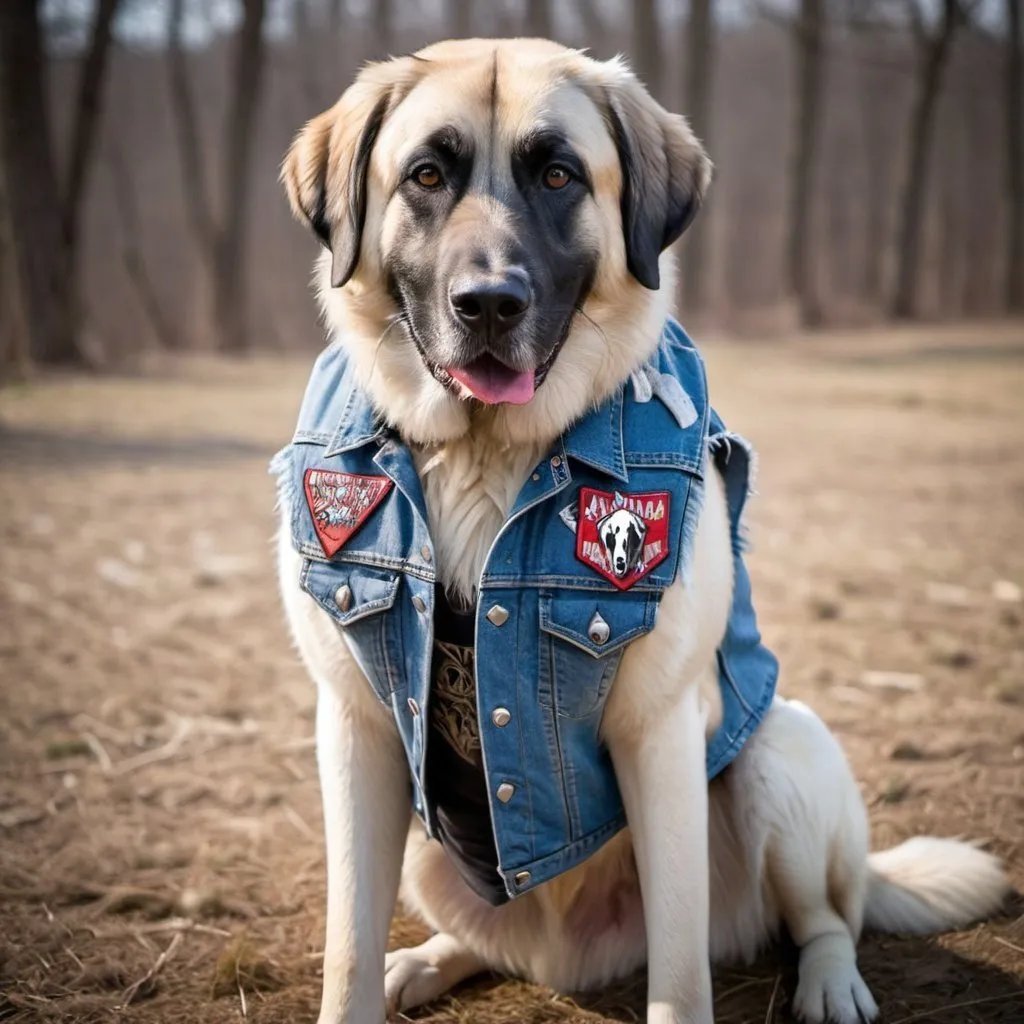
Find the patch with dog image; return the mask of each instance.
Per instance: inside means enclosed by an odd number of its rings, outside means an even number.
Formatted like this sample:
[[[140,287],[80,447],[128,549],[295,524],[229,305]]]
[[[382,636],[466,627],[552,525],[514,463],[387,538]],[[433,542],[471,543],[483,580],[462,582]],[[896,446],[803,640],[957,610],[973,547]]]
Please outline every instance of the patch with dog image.
[[[392,480],[384,476],[369,476],[314,469],[308,469],[304,476],[304,492],[315,530],[325,555],[330,558],[348,541],[385,497],[393,486]]]
[[[629,494],[617,491],[610,493],[584,487],[580,491],[577,508],[576,555],[582,562],[595,570],[621,590],[627,590],[649,573],[669,555],[668,539],[670,492],[656,492]]]

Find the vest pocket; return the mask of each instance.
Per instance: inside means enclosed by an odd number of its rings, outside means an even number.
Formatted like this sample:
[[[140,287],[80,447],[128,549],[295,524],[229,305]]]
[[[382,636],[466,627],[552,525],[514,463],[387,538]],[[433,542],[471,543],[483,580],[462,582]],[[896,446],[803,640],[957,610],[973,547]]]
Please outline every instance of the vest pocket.
[[[659,596],[657,592],[607,592],[560,590],[541,592],[539,596],[539,618],[541,634],[539,658],[539,699],[542,706],[554,708],[561,717],[586,718],[602,707],[625,647],[630,641],[650,631],[654,625]]]
[[[308,559],[304,563],[299,585],[341,626],[348,646],[381,701],[390,705],[392,693],[401,687],[401,675],[394,652],[397,643],[390,639],[397,635],[397,623],[393,622],[394,616],[386,614],[394,604],[401,578],[398,573],[342,562],[324,562]]]

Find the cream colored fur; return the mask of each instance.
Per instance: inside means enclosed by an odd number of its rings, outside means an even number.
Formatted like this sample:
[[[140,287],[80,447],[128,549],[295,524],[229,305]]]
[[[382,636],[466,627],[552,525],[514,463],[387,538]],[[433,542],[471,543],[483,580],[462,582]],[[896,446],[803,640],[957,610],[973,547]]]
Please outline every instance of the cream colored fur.
[[[648,1024],[713,1024],[710,963],[750,960],[785,924],[801,949],[794,1012],[806,1022],[873,1020],[877,1008],[856,966],[855,944],[863,925],[921,931],[960,927],[998,907],[1007,885],[996,860],[971,845],[921,838],[883,854],[869,854],[867,815],[841,748],[820,719],[801,703],[778,699],[734,763],[709,786],[705,779],[704,742],[719,716],[714,652],[725,628],[732,588],[730,539],[722,484],[711,471],[695,544],[692,578],[665,593],[654,630],[628,647],[608,700],[603,727],[631,825],[584,864],[498,909],[481,902],[464,884],[440,847],[410,823],[407,769],[396,730],[363,677],[334,621],[298,588],[302,558],[292,549],[288,509],[282,509],[278,549],[281,588],[294,639],[319,692],[316,732],[325,821],[328,889],[321,1024],[381,1024],[386,1014],[431,1001],[465,977],[491,968],[567,991],[597,987],[649,964]],[[663,289],[646,293],[626,273],[616,197],[622,181],[604,124],[572,89],[563,94],[597,171],[591,223],[605,238],[600,278],[548,379],[529,405],[473,412],[434,381],[392,322],[395,312],[381,285],[378,263],[392,214],[384,202],[392,159],[427,103],[453,103],[474,80],[463,65],[485,44],[534,64],[531,90],[572,75],[598,81],[608,90],[637,88],[621,64],[602,65],[544,42],[474,43],[431,48],[439,77],[408,110],[404,101],[383,129],[372,159],[366,235],[359,269],[348,286],[331,290],[327,256],[317,273],[328,328],[341,337],[377,407],[413,448],[423,484],[440,578],[450,587],[472,598],[486,555],[531,467],[566,426],[628,376],[655,348],[674,282],[671,261],[662,257]],[[419,948],[384,953],[401,877],[402,901],[437,933]],[[317,138],[306,134],[295,145],[283,174],[299,210]],[[532,100],[519,94],[516,116],[529,119]],[[677,121],[678,145],[697,146]],[[333,131],[330,122],[312,123],[316,132]]]

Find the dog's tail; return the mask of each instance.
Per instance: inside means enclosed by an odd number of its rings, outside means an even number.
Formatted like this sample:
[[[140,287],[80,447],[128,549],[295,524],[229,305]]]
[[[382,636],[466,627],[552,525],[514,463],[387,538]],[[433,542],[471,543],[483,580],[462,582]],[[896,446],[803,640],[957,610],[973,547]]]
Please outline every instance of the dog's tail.
[[[891,849],[870,854],[868,860],[869,876],[865,915],[866,928],[889,932],[923,934],[961,928],[998,910],[1011,888],[999,859],[968,843],[943,838],[915,837]]]

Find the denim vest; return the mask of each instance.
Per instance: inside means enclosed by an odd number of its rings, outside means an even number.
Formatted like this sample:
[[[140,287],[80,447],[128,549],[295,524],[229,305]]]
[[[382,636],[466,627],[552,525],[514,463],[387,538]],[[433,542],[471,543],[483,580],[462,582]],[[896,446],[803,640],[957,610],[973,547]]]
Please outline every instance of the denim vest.
[[[761,643],[741,552],[740,517],[748,489],[752,455],[744,440],[728,433],[708,402],[703,361],[680,326],[669,319],[655,356],[610,398],[567,430],[528,476],[488,555],[478,587],[475,660],[478,725],[500,872],[509,896],[516,896],[579,864],[627,824],[610,757],[600,737],[602,711],[627,644],[653,629],[663,590],[688,574],[707,472],[723,472],[732,526],[735,592],[726,632],[717,655],[724,718],[706,746],[709,780],[729,765],[765,714],[775,694],[777,660]],[[435,571],[427,511],[411,452],[381,421],[350,370],[342,344],[335,342],[319,356],[307,388],[293,440],[272,462],[296,550],[303,556],[299,584],[336,623],[376,695],[392,714],[408,759],[414,809],[433,837],[437,821],[425,783]],[[323,500],[324,481],[350,496]]]

